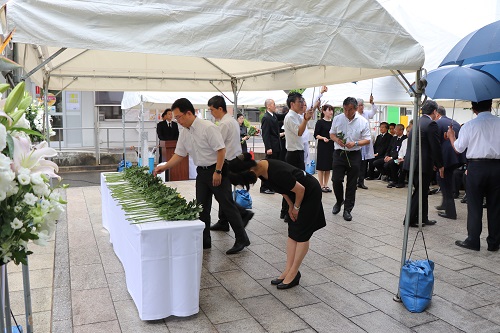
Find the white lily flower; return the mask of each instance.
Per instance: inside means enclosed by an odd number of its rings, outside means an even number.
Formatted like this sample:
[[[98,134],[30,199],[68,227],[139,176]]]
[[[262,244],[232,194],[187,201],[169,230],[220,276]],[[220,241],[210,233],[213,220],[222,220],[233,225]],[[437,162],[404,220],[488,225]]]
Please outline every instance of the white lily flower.
[[[6,147],[7,141],[7,132],[6,127],[2,124],[0,124],[0,151],[3,151]]]

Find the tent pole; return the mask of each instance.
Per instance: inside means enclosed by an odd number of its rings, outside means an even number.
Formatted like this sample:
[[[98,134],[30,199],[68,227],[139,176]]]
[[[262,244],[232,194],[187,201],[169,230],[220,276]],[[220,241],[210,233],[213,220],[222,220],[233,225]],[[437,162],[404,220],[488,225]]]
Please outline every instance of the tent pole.
[[[404,224],[404,234],[402,251],[401,262],[401,269],[405,263],[407,250],[410,218],[410,213],[412,190],[414,175],[415,165],[416,163],[415,158],[416,140],[416,136],[412,134],[411,146],[410,167],[409,174],[409,178],[407,199],[406,212]],[[416,73],[415,83],[416,81],[416,89],[414,97],[414,105],[413,120],[414,122],[412,131],[415,135],[414,129],[418,129],[419,115],[420,106],[421,102],[422,91],[421,78],[421,70],[418,70]],[[393,299],[399,302],[401,301],[400,297],[399,288],[399,284],[397,293]]]
[[[124,170],[126,167],[126,144],[125,125],[125,120],[126,110],[122,110],[122,129],[123,147],[123,154]]]
[[[237,79],[233,78],[231,80],[231,85],[234,97],[234,105],[233,116],[236,120],[237,117],[238,111],[237,97],[238,95],[237,84]]]

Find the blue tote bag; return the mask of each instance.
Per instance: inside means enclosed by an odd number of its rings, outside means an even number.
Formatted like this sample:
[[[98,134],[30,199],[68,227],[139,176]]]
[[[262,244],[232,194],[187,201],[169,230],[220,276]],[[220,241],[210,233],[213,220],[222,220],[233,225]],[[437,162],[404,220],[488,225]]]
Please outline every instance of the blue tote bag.
[[[246,209],[251,209],[252,207],[252,200],[249,192],[245,189],[235,189],[233,193],[235,202],[240,206]]]
[[[402,268],[399,284],[399,291],[401,300],[409,312],[423,312],[431,302],[434,284],[434,261],[429,260],[425,243],[425,240],[422,231],[418,231],[409,256]],[[421,260],[411,260],[412,251],[419,233],[422,233],[422,238],[424,242],[424,246],[426,253],[427,259]]]

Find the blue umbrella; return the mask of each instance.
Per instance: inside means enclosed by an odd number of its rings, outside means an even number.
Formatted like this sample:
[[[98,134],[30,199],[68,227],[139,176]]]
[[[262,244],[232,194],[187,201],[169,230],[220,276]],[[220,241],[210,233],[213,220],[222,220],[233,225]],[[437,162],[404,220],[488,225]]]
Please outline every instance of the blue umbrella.
[[[443,60],[439,66],[439,67],[447,65],[460,65],[494,61],[500,61],[500,20],[483,27],[469,34],[457,43]]]
[[[469,67],[447,66],[430,71],[426,77],[427,83],[425,90],[426,95],[434,99],[456,99],[472,101],[476,102],[489,99],[500,98],[500,82],[492,76],[486,73]]]
[[[500,80],[500,61],[495,61],[497,62],[489,62],[474,64],[473,64],[468,67],[475,69],[485,72],[496,78],[499,82]]]

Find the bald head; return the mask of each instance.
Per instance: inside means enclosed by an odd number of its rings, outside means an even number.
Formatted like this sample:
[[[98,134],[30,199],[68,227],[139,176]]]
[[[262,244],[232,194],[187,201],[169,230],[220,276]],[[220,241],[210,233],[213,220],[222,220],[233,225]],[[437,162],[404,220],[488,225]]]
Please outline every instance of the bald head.
[[[273,113],[276,111],[276,108],[274,100],[270,99],[266,99],[265,104],[265,109]]]

